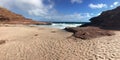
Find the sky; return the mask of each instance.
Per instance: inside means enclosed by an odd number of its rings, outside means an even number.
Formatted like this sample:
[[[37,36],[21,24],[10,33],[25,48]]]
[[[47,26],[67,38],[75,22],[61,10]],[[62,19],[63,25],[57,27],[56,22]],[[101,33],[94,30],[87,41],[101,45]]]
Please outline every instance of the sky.
[[[115,8],[118,6],[120,6],[120,0],[0,0],[0,6],[7,8],[9,10],[18,14],[20,14],[28,18],[29,18],[39,21],[55,22],[88,22],[90,18],[97,16],[103,11],[104,11]]]

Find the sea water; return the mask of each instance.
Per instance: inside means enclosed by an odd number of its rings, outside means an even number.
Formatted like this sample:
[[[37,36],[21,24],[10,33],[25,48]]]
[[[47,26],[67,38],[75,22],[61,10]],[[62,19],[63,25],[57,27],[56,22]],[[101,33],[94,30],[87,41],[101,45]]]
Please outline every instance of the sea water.
[[[55,22],[50,25],[37,25],[40,27],[46,27],[53,28],[64,29],[66,27],[76,27],[86,23],[88,22]]]

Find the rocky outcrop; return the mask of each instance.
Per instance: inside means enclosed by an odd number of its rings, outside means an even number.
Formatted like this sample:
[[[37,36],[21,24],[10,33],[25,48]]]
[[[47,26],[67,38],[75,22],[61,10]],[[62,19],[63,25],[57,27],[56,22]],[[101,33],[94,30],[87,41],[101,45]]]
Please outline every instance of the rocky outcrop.
[[[119,30],[118,29],[120,30],[120,6],[117,7],[117,8],[110,10],[102,12],[99,16],[91,18],[90,21],[90,23],[83,24],[82,26],[73,28],[72,27],[66,28],[64,29],[67,31],[75,33],[72,35],[78,38],[85,39],[100,37],[103,36],[110,36],[115,34],[111,31],[108,30],[117,30],[115,29]]]
[[[23,24],[27,25],[31,24],[40,25],[44,25],[48,24],[48,25],[52,23],[43,22],[35,21],[34,21],[31,19],[26,18],[21,15],[17,14],[14,13],[4,8],[0,7],[0,24]]]
[[[72,35],[77,38],[84,39],[84,40],[98,37],[107,36],[111,36],[115,34],[111,31],[101,29],[97,27],[80,27],[82,28],[78,27],[71,27],[69,28],[65,28],[66,32],[67,31],[75,33]]]
[[[102,12],[99,16],[91,18],[90,20],[91,22],[83,25],[80,27],[89,26],[93,26],[104,27],[109,28],[113,27],[116,28],[120,28],[120,6],[117,7],[117,8],[110,10]]]

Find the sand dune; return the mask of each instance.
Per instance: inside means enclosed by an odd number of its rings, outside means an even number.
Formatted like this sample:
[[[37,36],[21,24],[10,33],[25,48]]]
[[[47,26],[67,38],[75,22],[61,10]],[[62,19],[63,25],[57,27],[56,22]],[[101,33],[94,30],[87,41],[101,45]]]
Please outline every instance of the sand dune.
[[[93,39],[89,40],[85,40],[77,39],[73,37],[69,37],[73,34],[62,30],[49,28],[37,27],[19,26],[12,26],[6,27],[2,26],[4,27],[0,27],[0,60],[120,60],[120,33],[119,31],[115,31],[116,35],[112,36],[107,36]]]

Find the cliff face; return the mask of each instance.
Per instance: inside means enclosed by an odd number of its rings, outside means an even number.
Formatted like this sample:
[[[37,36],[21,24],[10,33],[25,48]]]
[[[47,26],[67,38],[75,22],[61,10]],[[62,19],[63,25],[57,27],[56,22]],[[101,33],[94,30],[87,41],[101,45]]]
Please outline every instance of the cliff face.
[[[120,6],[114,9],[102,12],[99,16],[91,18],[90,20],[91,22],[87,24],[81,26],[94,26],[107,27],[120,27]]]
[[[67,31],[75,33],[72,35],[78,38],[85,39],[100,37],[103,36],[111,36],[115,34],[111,31],[109,30],[120,30],[120,6],[117,7],[117,8],[110,10],[102,12],[99,16],[91,18],[90,21],[90,23],[87,23],[79,27],[71,28],[73,27],[65,28],[66,32]]]
[[[16,14],[4,8],[0,7],[0,23],[3,24],[28,24],[26,25],[31,24],[35,24],[40,25],[45,24],[49,24],[51,23],[43,22],[34,21],[31,19],[29,19],[22,16],[23,15]]]

